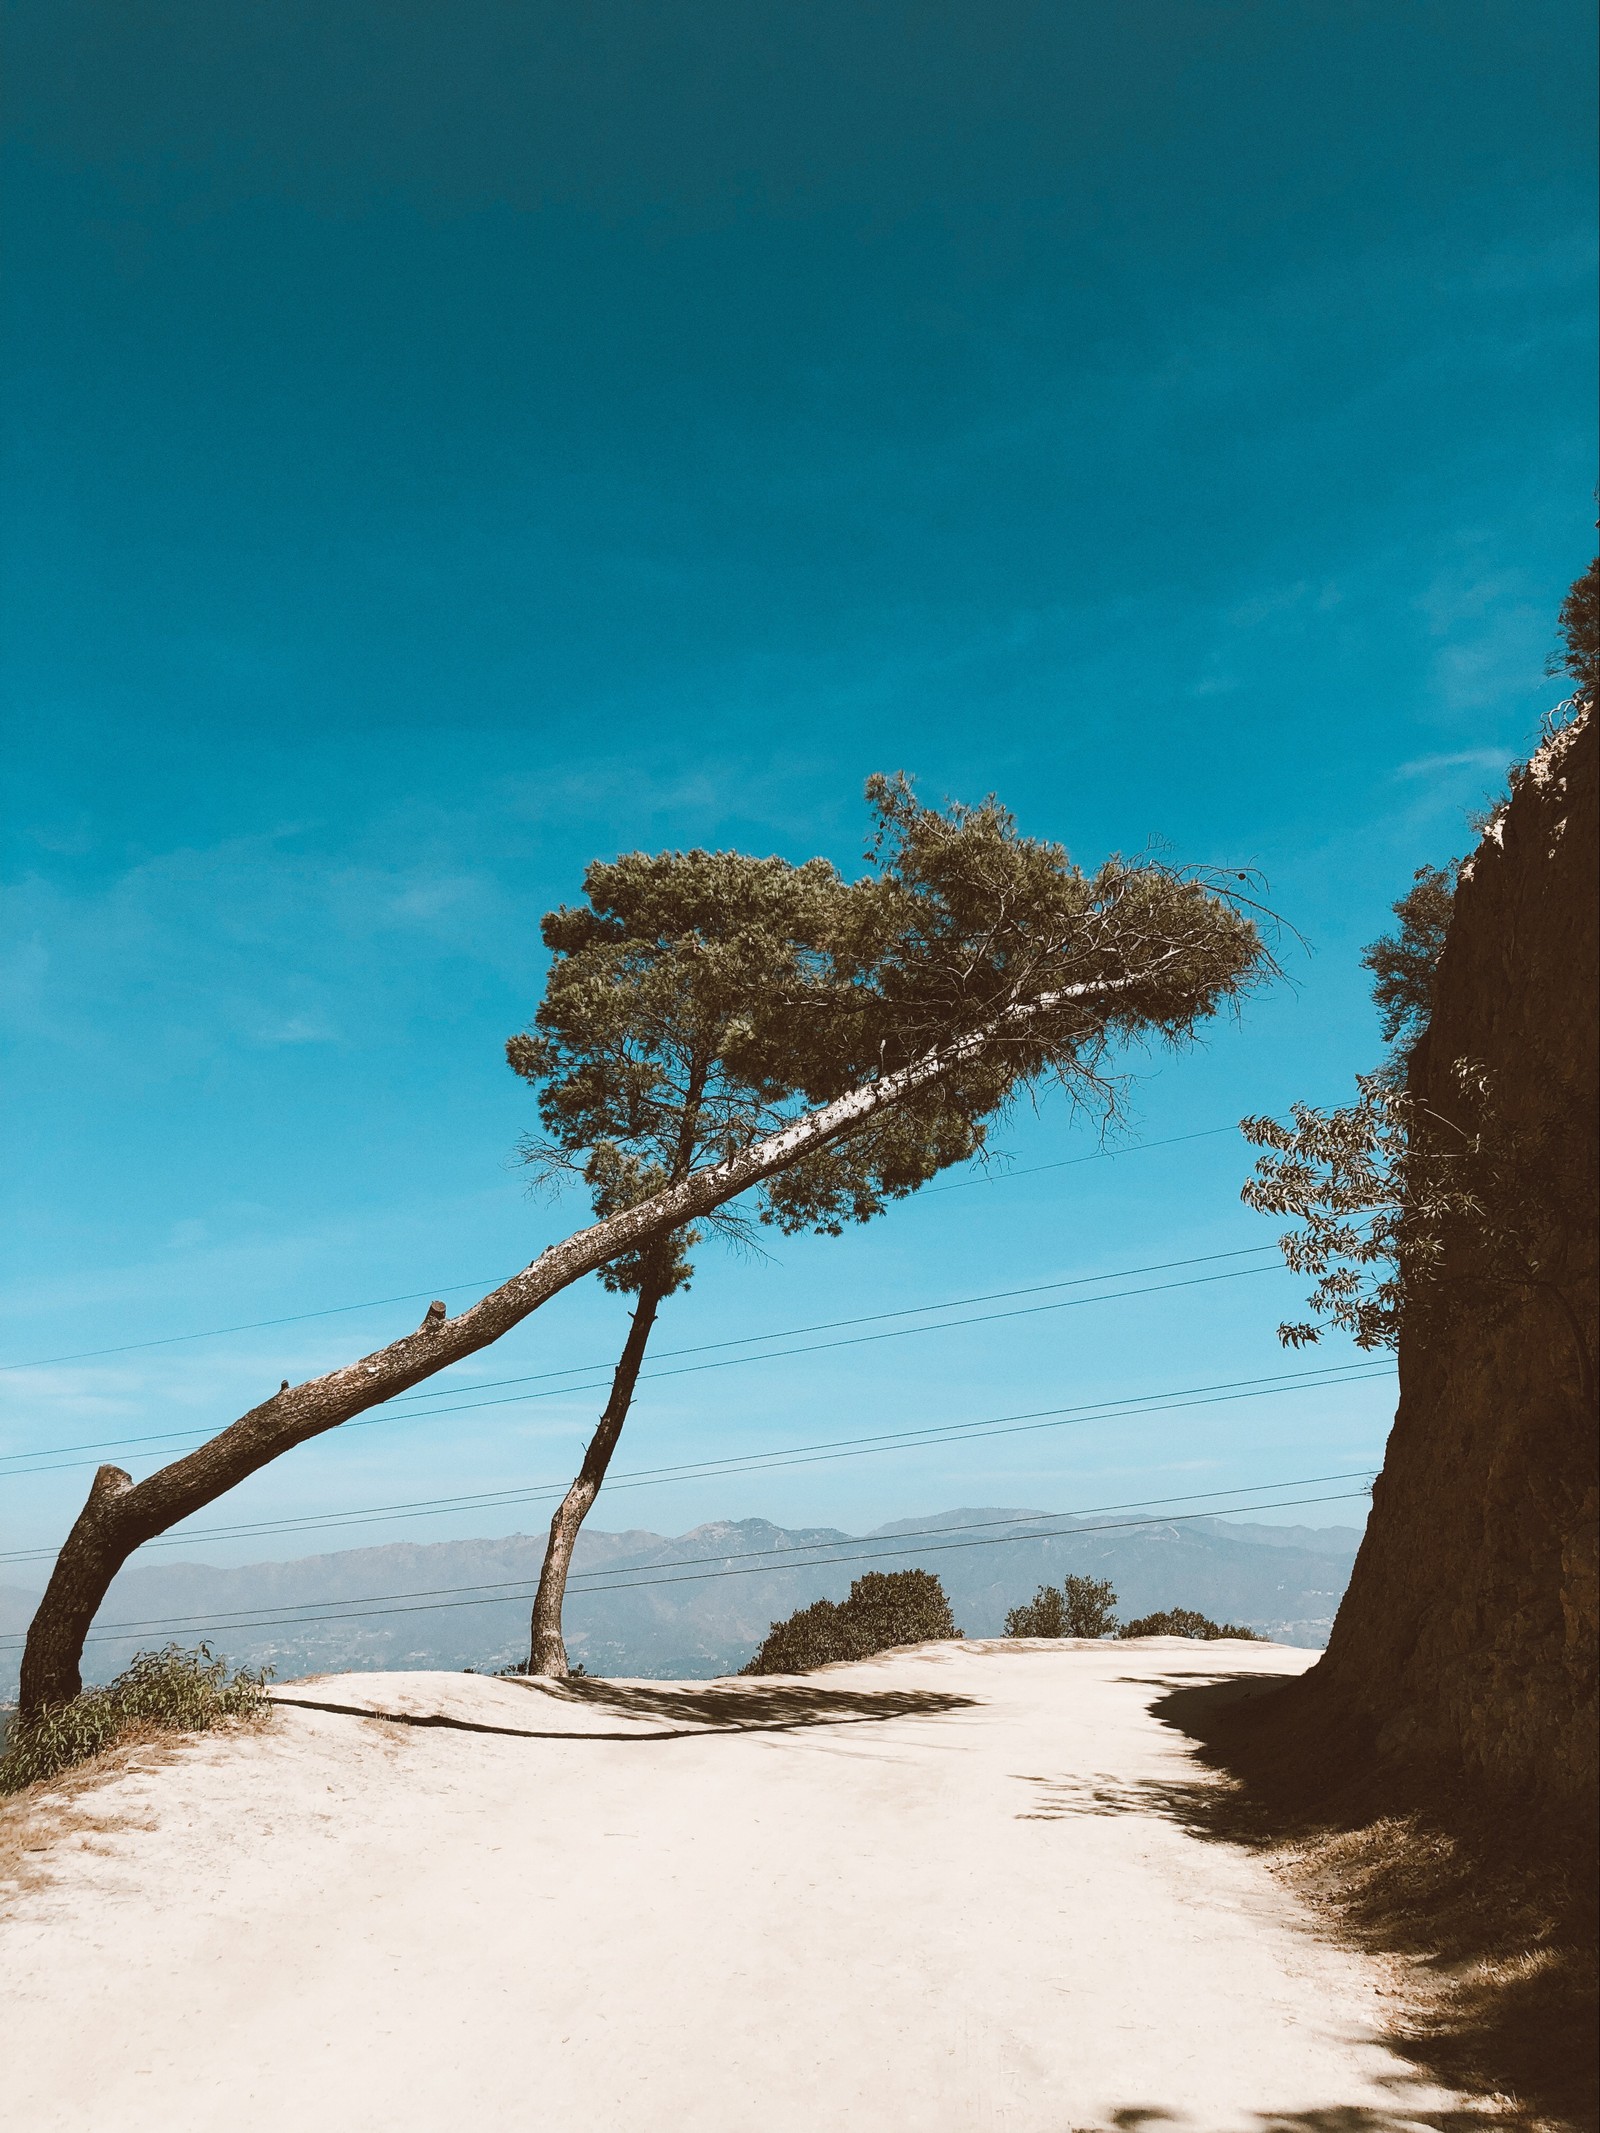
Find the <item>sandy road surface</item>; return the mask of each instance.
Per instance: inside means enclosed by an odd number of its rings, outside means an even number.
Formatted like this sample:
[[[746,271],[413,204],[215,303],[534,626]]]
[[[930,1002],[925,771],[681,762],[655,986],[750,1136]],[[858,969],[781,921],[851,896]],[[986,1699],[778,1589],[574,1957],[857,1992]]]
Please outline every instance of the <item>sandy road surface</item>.
[[[1259,2133],[1424,2125],[1457,2100],[1421,2085],[1381,2041],[1383,1972],[1326,1942],[1255,1857],[1196,1835],[1171,1811],[1170,1788],[1197,1778],[1184,1737],[1151,1713],[1167,1689],[1235,1672],[1299,1670],[1312,1655],[1276,1647],[1152,1640],[1112,1645],[935,1645],[787,1683],[589,1685],[570,1699],[529,1685],[450,1675],[355,1675],[285,1686],[282,1697],[450,1720],[406,1726],[330,1710],[290,1709],[261,1737],[196,1742],[160,1767],[119,1777],[91,1798],[102,1828],[61,1842],[42,1885],[11,1896],[0,1935],[4,2052],[0,2102],[17,2133],[161,2133],[560,2129],[567,2133],[1060,2133],[1147,2123]]]

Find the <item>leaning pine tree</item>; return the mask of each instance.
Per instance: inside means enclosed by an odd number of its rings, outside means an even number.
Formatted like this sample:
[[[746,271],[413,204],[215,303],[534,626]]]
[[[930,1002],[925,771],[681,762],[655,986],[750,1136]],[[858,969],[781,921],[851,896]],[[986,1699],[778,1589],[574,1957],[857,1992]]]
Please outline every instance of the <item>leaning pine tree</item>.
[[[586,904],[549,913],[541,933],[554,958],[534,1026],[506,1044],[510,1067],[537,1089],[541,1129],[522,1148],[542,1185],[581,1175],[601,1221],[682,1183],[699,1167],[780,1129],[820,1051],[810,1019],[842,1004],[827,997],[833,958],[850,929],[851,893],[831,867],[695,850],[596,862],[585,873]],[[630,1409],[660,1305],[692,1281],[691,1251],[706,1229],[736,1243],[749,1239],[748,1218],[727,1204],[608,1263],[598,1274],[604,1288],[635,1300],[606,1403],[575,1479],[552,1519],[531,1624],[529,1672],[559,1679],[569,1672],[561,1615],[577,1535],[601,1489]],[[759,1188],[764,1218],[837,1233],[846,1220],[861,1220],[981,1145],[982,1125],[948,1105],[924,1105],[862,1151],[864,1161],[811,1168],[802,1196],[775,1177]]]
[[[561,1242],[453,1320],[435,1303],[418,1329],[345,1367],[276,1392],[195,1450],[136,1483],[122,1468],[100,1467],[28,1632],[20,1689],[24,1717],[78,1694],[83,1641],[113,1577],[138,1546],[208,1505],[277,1457],[485,1348],[574,1281],[652,1249],[758,1187],[772,1219],[795,1227],[836,1222],[927,1176],[928,1149],[979,1146],[984,1128],[1018,1093],[1054,1078],[1077,1100],[1114,1108],[1113,1056],[1120,1045],[1153,1037],[1178,1042],[1263,973],[1269,958],[1236,883],[1155,863],[1112,859],[1088,876],[1058,846],[1022,837],[997,803],[942,812],[920,807],[905,780],[874,779],[868,789],[879,820],[872,872],[849,885],[818,861],[807,868],[819,909],[797,932],[776,979],[753,984],[740,1028],[728,1032],[727,1064],[770,1098],[730,1119],[722,1147],[701,1140],[691,1166]]]

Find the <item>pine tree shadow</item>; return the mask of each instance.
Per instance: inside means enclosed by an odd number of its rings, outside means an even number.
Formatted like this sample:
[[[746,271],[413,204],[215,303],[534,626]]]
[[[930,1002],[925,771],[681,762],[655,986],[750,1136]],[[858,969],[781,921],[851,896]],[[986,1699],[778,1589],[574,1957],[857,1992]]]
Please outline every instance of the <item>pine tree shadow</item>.
[[[1497,2105],[1443,2110],[1419,2109],[1399,2098],[1393,2108],[1339,2105],[1279,2112],[1251,2112],[1248,2133],[1418,2133],[1421,2128],[1432,2129],[1432,2133],[1489,2133],[1513,2123]],[[1170,2128],[1179,2133],[1188,2122],[1181,2114],[1159,2107],[1131,2105],[1112,2111],[1094,2125],[1075,2125],[1070,2133],[1157,2133],[1157,2129]]]
[[[628,1683],[577,1677],[559,1683],[518,1676],[499,1678],[565,1704],[579,1705],[600,1715],[652,1720],[665,1727],[715,1731],[765,1731],[937,1716],[975,1707],[977,1698],[946,1692],[866,1689],[759,1678],[725,1680],[701,1685]]]
[[[1102,1773],[1079,1771],[1051,1775],[1017,1774],[1034,1792],[1018,1820],[1057,1820],[1083,1816],[1158,1815],[1206,1837],[1232,1841],[1250,1841],[1259,1835],[1236,1789],[1218,1785],[1215,1776],[1125,1779]],[[1153,1710],[1167,1725],[1176,1723],[1173,1712],[1195,1716],[1213,1707],[1230,1705],[1263,1680],[1258,1672],[1243,1672],[1217,1676],[1208,1682],[1172,1690],[1170,1674],[1120,1676],[1118,1682],[1159,1692]]]

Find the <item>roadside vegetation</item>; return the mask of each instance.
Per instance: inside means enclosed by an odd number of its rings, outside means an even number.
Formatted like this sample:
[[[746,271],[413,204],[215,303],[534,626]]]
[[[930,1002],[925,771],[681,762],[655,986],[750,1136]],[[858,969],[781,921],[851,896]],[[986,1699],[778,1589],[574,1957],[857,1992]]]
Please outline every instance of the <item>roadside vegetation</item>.
[[[1590,1317],[1566,1264],[1565,1240],[1592,1228],[1596,1189],[1594,1171],[1574,1159],[1568,1118],[1540,1100],[1538,1072],[1530,1066],[1526,1086],[1508,1091],[1477,1058],[1428,1059],[1438,968],[1467,860],[1416,869],[1412,887],[1391,906],[1398,926],[1363,950],[1388,1056],[1370,1073],[1356,1076],[1356,1102],[1324,1111],[1296,1102],[1290,1127],[1266,1116],[1241,1121],[1243,1136],[1263,1152],[1241,1195],[1251,1208],[1296,1224],[1279,1239],[1287,1268],[1314,1281],[1307,1319],[1279,1325],[1279,1339],[1290,1349],[1313,1345],[1334,1329],[1365,1350],[1398,1348],[1402,1325],[1447,1337],[1456,1326],[1494,1326],[1531,1298],[1547,1313],[1551,1340],[1568,1353],[1580,1405],[1592,1423],[1599,1404]],[[1543,720],[1546,742],[1592,712],[1600,673],[1600,564],[1599,559],[1571,587],[1559,612],[1557,648],[1546,670],[1569,681],[1570,693]],[[1532,763],[1511,765],[1506,795],[1473,824],[1496,842],[1511,799],[1534,774]]]
[[[1116,1617],[1117,1594],[1109,1581],[1069,1573],[1059,1587],[1039,1586],[1033,1601],[1008,1611],[1004,1633],[1009,1638],[1063,1638],[1096,1639],[1169,1635],[1201,1640],[1236,1639],[1264,1642],[1256,1631],[1241,1625],[1216,1622],[1193,1609],[1178,1607],[1155,1612],[1123,1624]]]
[[[863,1659],[889,1649],[929,1641],[961,1638],[939,1577],[921,1569],[890,1573],[871,1573],[853,1581],[847,1600],[837,1603],[822,1599],[773,1625],[758,1651],[740,1671],[744,1675],[797,1674],[840,1661]]]
[[[207,1731],[231,1721],[255,1718],[266,1710],[265,1675],[241,1671],[229,1675],[226,1662],[203,1644],[189,1651],[175,1645],[137,1654],[128,1668],[104,1686],[85,1690],[72,1699],[12,1721],[0,1759],[0,1794],[8,1794],[53,1777],[112,1748],[163,1735]]]
[[[1110,1582],[1069,1573],[1058,1587],[1040,1585],[1033,1600],[1007,1612],[1005,1631],[1006,1637],[1081,1638],[1099,1639],[1115,1633],[1117,1595]]]
[[[1135,1619],[1119,1627],[1116,1634],[1123,1639],[1160,1635],[1175,1636],[1203,1641],[1227,1640],[1264,1641],[1257,1632],[1245,1626],[1227,1623],[1220,1624],[1194,1610],[1180,1607],[1156,1612]]]

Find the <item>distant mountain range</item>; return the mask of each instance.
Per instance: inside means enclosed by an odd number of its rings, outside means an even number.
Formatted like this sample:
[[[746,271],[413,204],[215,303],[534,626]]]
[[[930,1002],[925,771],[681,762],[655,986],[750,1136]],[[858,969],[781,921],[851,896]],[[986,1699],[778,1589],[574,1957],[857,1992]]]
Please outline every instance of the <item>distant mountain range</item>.
[[[1006,1611],[1070,1570],[1112,1580],[1124,1618],[1179,1604],[1254,1628],[1280,1642],[1315,1648],[1324,1644],[1362,1537],[1356,1529],[1291,1527],[1195,1519],[1118,1531],[1059,1528],[1048,1538],[995,1542],[1006,1521],[1046,1515],[976,1507],[892,1523],[862,1537],[826,1528],[788,1530],[758,1519],[707,1524],[671,1538],[647,1531],[584,1531],[574,1565],[592,1584],[572,1589],[566,1613],[569,1650],[596,1675],[706,1679],[738,1670],[773,1622],[820,1597],[841,1598],[862,1571],[921,1566],[938,1573],[967,1635],[999,1635]],[[100,1614],[104,1625],[140,1625],[89,1646],[85,1679],[109,1679],[140,1647],[205,1639],[237,1664],[272,1667],[280,1681],[312,1672],[500,1667],[526,1654],[529,1605],[544,1548],[544,1535],[421,1545],[405,1543],[225,1569],[186,1562],[138,1562],[118,1577]],[[36,1595],[0,1587],[0,1636],[25,1630]],[[0,1652],[0,1700],[14,1697],[19,1653]]]

